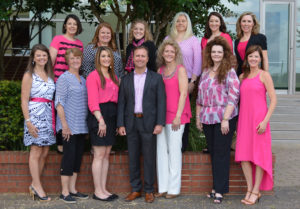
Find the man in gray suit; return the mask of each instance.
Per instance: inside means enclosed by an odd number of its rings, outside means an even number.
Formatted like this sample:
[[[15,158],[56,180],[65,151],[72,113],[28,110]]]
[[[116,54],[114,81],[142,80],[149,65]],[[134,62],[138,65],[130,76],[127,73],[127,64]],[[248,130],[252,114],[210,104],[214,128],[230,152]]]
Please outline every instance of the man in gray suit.
[[[128,150],[129,156],[129,161],[130,181],[132,188],[132,192],[124,199],[127,201],[131,201],[141,196],[142,184],[140,173],[140,153],[143,152],[144,176],[144,181],[145,201],[149,203],[154,202],[154,188],[156,152],[156,135],[160,133],[165,122],[166,108],[166,98],[164,84],[161,75],[147,69],[148,55],[148,49],[144,46],[139,46],[134,49],[133,61],[135,66],[135,70],[124,77],[121,82],[119,92],[117,126],[119,129],[119,134],[122,136],[127,135]]]

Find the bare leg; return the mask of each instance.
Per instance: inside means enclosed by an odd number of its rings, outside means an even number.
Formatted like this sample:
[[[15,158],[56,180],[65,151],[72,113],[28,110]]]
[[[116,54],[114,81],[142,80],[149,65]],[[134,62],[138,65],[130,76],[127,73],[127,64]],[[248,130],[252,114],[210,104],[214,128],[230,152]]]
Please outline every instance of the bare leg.
[[[252,166],[251,162],[247,161],[242,161],[241,163],[243,172],[247,183],[247,190],[248,192],[246,194],[244,199],[248,200],[253,189],[252,171]]]
[[[42,152],[43,147],[37,147],[39,146],[32,145],[30,150],[29,161],[29,167],[32,178],[32,185],[35,190],[38,194],[38,195],[42,197],[46,196],[46,195],[42,187],[40,177],[40,170],[39,165],[40,159]]]
[[[264,171],[261,167],[257,166],[256,167],[255,178],[255,182],[252,192],[251,197],[250,195],[249,201],[254,202],[260,197],[260,192],[259,190],[261,182],[263,177]]]
[[[105,155],[103,160],[101,179],[102,184],[100,185],[102,185],[102,189],[107,196],[113,195],[111,193],[107,191],[106,187],[107,177],[109,165],[109,161],[110,153],[112,146],[107,146],[106,148]]]
[[[61,178],[62,189],[62,193],[64,196],[68,196],[69,194],[69,188],[70,180],[70,176],[66,176],[62,175]]]
[[[49,146],[44,146],[43,148],[42,146],[42,151],[39,161],[39,168],[40,176],[41,176],[43,171],[46,160],[49,150]]]
[[[69,185],[69,190],[70,192],[75,194],[77,193],[76,186],[77,175],[78,175],[77,173],[73,172],[73,174],[70,178]]]
[[[106,151],[106,147],[104,146],[93,146],[94,154],[94,158],[92,164],[92,171],[94,183],[95,193],[96,196],[100,198],[104,199],[108,197],[103,190],[102,181],[101,183],[102,176],[103,162]]]

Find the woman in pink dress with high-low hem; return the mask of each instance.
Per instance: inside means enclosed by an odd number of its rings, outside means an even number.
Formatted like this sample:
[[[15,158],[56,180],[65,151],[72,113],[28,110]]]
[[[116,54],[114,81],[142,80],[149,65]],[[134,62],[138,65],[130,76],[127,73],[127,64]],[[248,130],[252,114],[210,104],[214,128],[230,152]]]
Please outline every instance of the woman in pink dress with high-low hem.
[[[261,47],[257,45],[253,45],[247,50],[243,67],[243,74],[240,75],[241,84],[240,89],[240,109],[237,130],[237,138],[235,160],[240,162],[247,182],[247,192],[244,199],[240,202],[249,205],[255,204],[259,199],[261,197],[260,190],[271,190],[273,187],[272,162],[271,139],[271,134],[269,122],[271,116],[275,108],[277,100],[271,75],[263,69],[263,55]],[[270,104],[268,109],[266,98],[266,94],[267,92],[270,98]]]

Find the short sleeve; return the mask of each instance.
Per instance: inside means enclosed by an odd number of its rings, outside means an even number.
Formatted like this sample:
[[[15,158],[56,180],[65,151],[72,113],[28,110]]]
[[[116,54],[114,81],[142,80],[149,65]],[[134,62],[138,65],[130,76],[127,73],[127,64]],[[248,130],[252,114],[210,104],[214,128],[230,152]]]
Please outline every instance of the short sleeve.
[[[58,50],[59,50],[60,36],[55,36],[52,41],[50,45],[50,47],[52,47]]]
[[[260,44],[262,48],[262,50],[267,50],[267,39],[265,35],[261,34],[260,38],[259,36],[260,40]]]
[[[88,105],[89,109],[92,113],[95,111],[100,110],[99,103],[99,88],[97,80],[97,78],[93,72],[91,73],[90,73],[86,80],[87,91],[88,95]]]
[[[193,39],[192,49],[193,51],[193,67],[192,74],[196,75],[197,77],[201,74],[202,58],[201,46],[199,41],[197,37],[194,36]]]

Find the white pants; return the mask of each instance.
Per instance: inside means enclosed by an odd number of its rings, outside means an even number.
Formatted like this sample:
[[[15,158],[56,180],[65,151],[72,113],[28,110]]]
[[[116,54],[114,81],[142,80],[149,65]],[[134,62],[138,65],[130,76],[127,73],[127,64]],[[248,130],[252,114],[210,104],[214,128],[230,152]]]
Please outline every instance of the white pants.
[[[158,192],[161,193],[167,192],[169,194],[176,195],[180,193],[181,183],[182,154],[181,150],[182,144],[182,137],[184,130],[185,125],[180,125],[180,129],[174,132],[171,128],[172,124],[167,124],[163,129],[161,133],[157,135],[157,164],[158,186]]]

